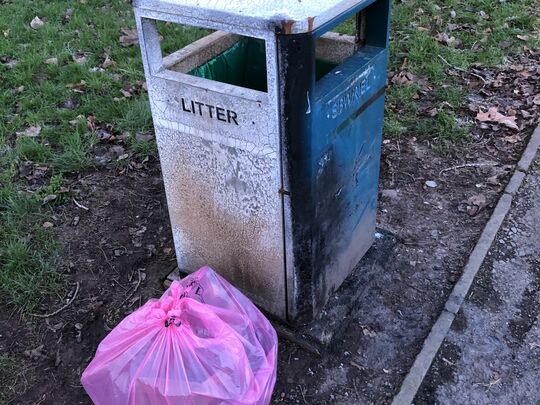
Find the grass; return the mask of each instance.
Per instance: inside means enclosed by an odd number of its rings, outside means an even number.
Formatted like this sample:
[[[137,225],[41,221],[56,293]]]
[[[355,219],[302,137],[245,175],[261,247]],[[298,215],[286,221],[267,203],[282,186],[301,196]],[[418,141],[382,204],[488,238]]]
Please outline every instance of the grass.
[[[10,384],[13,384],[16,380],[17,375],[21,368],[20,363],[14,358],[7,355],[0,355],[0,385],[3,389],[0,392],[0,402],[2,403],[8,399],[5,396]]]
[[[42,204],[45,196],[58,193],[74,174],[93,167],[92,147],[99,141],[86,126],[86,117],[92,114],[99,123],[108,124],[116,132],[128,133],[126,144],[133,158],[140,159],[156,154],[155,142],[137,134],[151,134],[152,123],[146,92],[138,92],[127,98],[122,96],[121,89],[138,84],[144,77],[138,46],[122,47],[119,41],[122,28],[134,26],[130,0],[0,0],[0,160],[0,295],[4,303],[24,313],[35,311],[43,297],[63,288],[64,279],[58,270],[58,247],[52,230],[41,225],[51,218],[53,205],[69,201],[69,194],[60,194],[50,203]],[[405,0],[395,3],[393,10],[390,69],[397,72],[402,65],[416,76],[427,80],[434,90],[425,96],[418,85],[389,87],[384,131],[386,137],[415,136],[439,148],[467,139],[467,126],[456,119],[467,91],[457,79],[447,74],[448,64],[469,70],[476,62],[488,67],[503,64],[508,54],[538,45],[538,3],[527,0],[509,0],[505,2],[489,0]],[[161,22],[158,27],[163,38],[162,47],[166,55],[204,35],[208,31]],[[36,188],[18,173],[24,164],[48,168],[44,183]],[[440,44],[435,37],[439,32],[445,32],[462,42],[456,49]],[[427,98],[439,108],[434,118],[419,114],[420,103]],[[35,137],[16,136],[31,126],[40,126],[42,131]],[[46,22],[42,27],[33,30],[29,23],[36,15]],[[115,63],[105,69],[99,68],[107,54]],[[73,56],[77,53],[85,58],[84,64],[75,63]],[[347,23],[339,28],[350,33],[352,26]],[[529,35],[529,41],[519,40],[516,35]],[[56,58],[57,64],[45,64],[49,58]],[[460,29],[450,30],[448,24],[456,24]]]
[[[447,74],[450,66],[469,71],[474,66],[491,68],[503,65],[510,54],[522,52],[524,45],[533,48],[539,46],[540,6],[538,1],[522,0],[502,1],[480,0],[404,0],[394,4],[392,16],[389,69],[395,73],[403,69],[428,82],[435,89],[427,95],[420,94],[418,86],[390,86],[387,93],[385,128],[385,137],[415,136],[442,151],[449,151],[448,146],[461,142],[467,143],[469,125],[457,119],[459,110],[464,107],[467,90],[461,80]],[[438,108],[439,112],[433,118],[418,113],[419,104],[428,101]],[[436,39],[438,33],[444,33],[460,42],[458,46],[447,46]],[[339,32],[353,33],[353,22],[349,21],[339,27]],[[528,37],[525,42],[517,36]]]

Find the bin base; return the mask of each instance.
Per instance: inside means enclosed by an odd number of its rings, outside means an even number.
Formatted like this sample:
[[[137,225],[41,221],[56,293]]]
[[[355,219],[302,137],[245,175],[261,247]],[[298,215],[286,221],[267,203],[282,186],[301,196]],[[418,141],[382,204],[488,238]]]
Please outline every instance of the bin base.
[[[280,337],[291,341],[311,352],[320,355],[327,351],[332,349],[333,345],[344,333],[355,314],[359,309],[359,300],[365,293],[363,282],[366,273],[371,274],[374,267],[381,269],[385,268],[393,250],[398,242],[395,236],[389,232],[377,228],[376,236],[372,246],[339,288],[330,298],[328,302],[315,320],[308,324],[295,327],[273,320],[273,324]]]
[[[279,336],[292,342],[315,354],[321,355],[332,347],[333,342],[344,333],[354,313],[359,310],[358,305],[359,298],[365,293],[362,283],[362,275],[367,272],[372,273],[371,269],[376,266],[379,268],[384,269],[393,249],[397,245],[397,240],[394,235],[386,231],[377,229],[373,245],[357,265],[353,271],[346,279],[336,293],[332,294],[327,304],[315,320],[308,324],[293,327],[275,319],[269,317]],[[164,285],[167,289],[174,280],[181,280],[187,273],[181,273],[177,267],[164,279]]]

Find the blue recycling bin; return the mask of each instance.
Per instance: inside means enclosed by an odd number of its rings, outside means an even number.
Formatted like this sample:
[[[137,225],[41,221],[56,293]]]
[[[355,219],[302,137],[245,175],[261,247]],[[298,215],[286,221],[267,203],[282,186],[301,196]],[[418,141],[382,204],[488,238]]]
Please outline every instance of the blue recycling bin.
[[[287,156],[288,185],[291,215],[292,253],[297,289],[290,304],[299,320],[310,321],[325,304],[329,296],[336,291],[373,243],[375,228],[387,68],[390,2],[386,0],[362,2],[313,31],[294,35],[278,34],[280,64],[283,74],[282,93],[284,121],[284,149]],[[324,71],[317,62],[317,41],[330,29],[356,13],[355,48],[353,54],[339,63],[334,60],[329,71]]]
[[[314,319],[374,242],[388,51],[390,0],[304,0],[300,1],[232,0],[133,0],[179,268],[189,273],[204,265],[209,265],[239,288],[267,312],[291,324],[305,323]],[[185,24],[217,30],[171,55],[162,55],[156,21]],[[356,25],[354,37],[330,31],[348,18],[354,18]]]

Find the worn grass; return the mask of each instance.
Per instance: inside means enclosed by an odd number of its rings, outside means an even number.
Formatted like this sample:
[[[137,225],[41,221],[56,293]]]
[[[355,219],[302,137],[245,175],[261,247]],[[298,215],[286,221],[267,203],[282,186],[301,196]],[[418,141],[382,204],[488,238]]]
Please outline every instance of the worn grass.
[[[534,48],[539,46],[540,4],[538,0],[491,1],[487,0],[405,0],[393,3],[389,69],[394,72],[404,69],[427,81],[434,89],[428,101],[440,110],[435,117],[426,117],[417,113],[420,102],[426,102],[426,97],[412,98],[420,93],[418,86],[390,86],[387,92],[385,126],[385,137],[415,136],[442,152],[446,152],[458,144],[467,142],[469,124],[459,119],[459,110],[465,107],[467,90],[461,80],[448,74],[449,67],[467,71],[475,65],[479,67],[496,67],[506,64],[508,56],[523,51],[524,46]],[[462,43],[457,46],[448,46],[437,41],[436,36],[444,32]],[[353,22],[349,21],[340,27],[342,33],[353,33]],[[524,41],[517,36],[528,39]]]
[[[0,390],[0,404],[7,400],[8,390],[12,387],[10,386],[16,382],[17,376],[20,371],[21,367],[20,363],[16,359],[5,354],[1,354],[0,357],[0,387],[2,387]]]
[[[87,129],[85,118],[92,113],[99,122],[111,124],[117,131],[129,133],[127,144],[134,157],[141,158],[156,153],[154,141],[139,140],[135,134],[151,132],[151,115],[145,93],[124,99],[119,90],[144,78],[138,46],[122,47],[119,42],[122,27],[134,27],[130,0],[0,0],[0,295],[4,303],[24,313],[36,310],[43,297],[63,288],[63,278],[57,267],[57,244],[52,230],[41,225],[51,218],[51,204],[60,204],[70,200],[68,193],[47,204],[43,204],[43,197],[58,192],[73,173],[93,168],[92,146],[98,141]],[[442,107],[434,118],[418,117],[417,86],[390,87],[388,92],[385,131],[387,137],[416,136],[439,148],[467,140],[467,125],[455,119],[463,105],[466,91],[457,80],[447,74],[448,64],[467,70],[475,63],[490,66],[504,64],[508,54],[521,51],[524,45],[537,47],[538,1],[522,0],[503,1],[481,0],[405,0],[395,2],[393,12],[390,68],[395,71],[405,64],[407,70],[428,81],[436,89],[432,93],[433,102]],[[205,34],[204,30],[163,23],[159,25],[164,53],[170,53]],[[36,190],[29,189],[27,181],[19,176],[19,167],[26,161],[49,168],[45,183]],[[435,34],[445,32],[463,42],[460,48],[451,48],[436,42]],[[17,134],[33,124],[43,127],[38,138],[21,137]],[[99,69],[105,52],[116,62],[105,70]],[[35,15],[44,20],[46,25],[36,30],[29,26]],[[71,56],[77,52],[84,53],[86,62],[78,65]],[[76,93],[68,86],[86,82],[82,93]],[[460,24],[463,28],[449,32],[448,24]],[[58,65],[43,63],[50,58],[58,58]],[[530,35],[527,42],[518,39],[516,35]],[[352,25],[346,24],[339,29],[350,32]],[[70,19],[65,18],[68,9],[73,10]],[[71,108],[64,108],[68,100],[72,102]]]

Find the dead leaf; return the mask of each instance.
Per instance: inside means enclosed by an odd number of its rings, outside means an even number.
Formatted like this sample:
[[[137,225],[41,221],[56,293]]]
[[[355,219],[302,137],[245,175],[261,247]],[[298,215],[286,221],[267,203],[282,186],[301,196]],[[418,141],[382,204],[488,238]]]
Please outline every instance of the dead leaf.
[[[487,204],[486,201],[486,197],[482,194],[478,194],[470,197],[467,201],[467,211],[470,216],[474,216],[478,214]]]
[[[509,128],[513,129],[518,130],[519,128],[516,122],[516,116],[506,116],[498,112],[498,107],[490,107],[487,112],[479,112],[475,118],[481,122],[494,122],[502,124]]]
[[[71,19],[74,10],[71,8],[67,8],[69,9],[66,9],[62,20],[62,24],[64,24],[68,23]]]
[[[16,60],[12,58],[8,57],[0,57],[0,63],[2,63],[2,65],[9,69],[11,69],[15,68],[18,64],[19,62]]]
[[[38,360],[42,358],[46,358],[47,357],[44,350],[44,345],[41,345],[34,349],[24,351],[24,355],[28,357],[32,360]]]
[[[540,105],[540,94],[536,94],[538,95],[534,96],[533,101],[532,99],[533,104],[538,105]]]
[[[112,153],[117,154],[115,155],[120,156],[124,154],[125,154],[125,149],[123,146],[119,145],[113,145],[110,149]]]
[[[42,224],[43,228],[50,228],[54,227],[54,224],[51,222],[47,221]]]
[[[58,65],[58,58],[54,57],[47,59],[43,62],[46,64],[51,65]]]
[[[487,182],[488,184],[497,186],[501,185],[501,184],[498,178],[498,175],[495,175],[488,178],[487,177]]]
[[[460,45],[461,45],[461,41],[453,36],[450,36],[446,33],[438,33],[435,37],[436,40],[440,43],[446,45],[450,47],[456,47]]]
[[[121,89],[120,91],[125,98],[129,98],[133,96],[133,95],[132,91],[129,90],[132,90],[128,88],[126,89]]]
[[[106,69],[114,65],[115,65],[115,61],[112,60],[108,54],[108,53],[105,52],[102,56],[104,60],[101,64],[100,67],[104,69]]]
[[[130,28],[126,27],[121,29],[123,35],[120,36],[119,41],[121,45],[125,47],[132,46],[138,43],[138,41],[139,43],[137,30],[134,28]]]
[[[147,142],[151,141],[154,137],[152,133],[143,133],[137,132],[135,136],[136,140],[138,141]]]
[[[31,28],[36,29],[40,28],[41,27],[46,23],[37,16],[35,16],[30,23]]]
[[[368,336],[373,338],[377,336],[377,332],[375,331],[370,327],[365,325],[361,325],[362,331],[365,336]]]
[[[488,14],[485,12],[481,10],[480,12],[479,10],[479,14],[481,18],[486,19],[486,20],[490,18]]]
[[[509,143],[514,144],[521,141],[522,140],[520,135],[519,134],[515,134],[513,135],[504,137],[503,139],[504,141]]]
[[[74,98],[73,97],[69,97],[69,98],[60,104],[59,103],[59,108],[64,109],[71,109],[71,110],[76,108],[79,106],[79,102]]]
[[[95,132],[96,128],[96,117],[92,114],[86,117],[87,126],[90,131]]]
[[[83,80],[81,80],[81,81],[77,83],[67,84],[66,87],[71,89],[73,91],[79,93],[84,93],[84,89],[86,88],[87,83]]]
[[[517,35],[517,38],[523,41],[527,41],[529,40],[529,36],[527,35]]]
[[[31,126],[20,132],[15,133],[20,137],[38,137],[40,134],[41,130],[41,126]]]
[[[86,55],[85,53],[81,52],[77,52],[71,55],[73,60],[76,64],[82,65],[86,63],[87,60]]]
[[[56,199],[57,197],[57,195],[55,194],[51,194],[46,196],[43,198],[43,204],[46,204]]]

